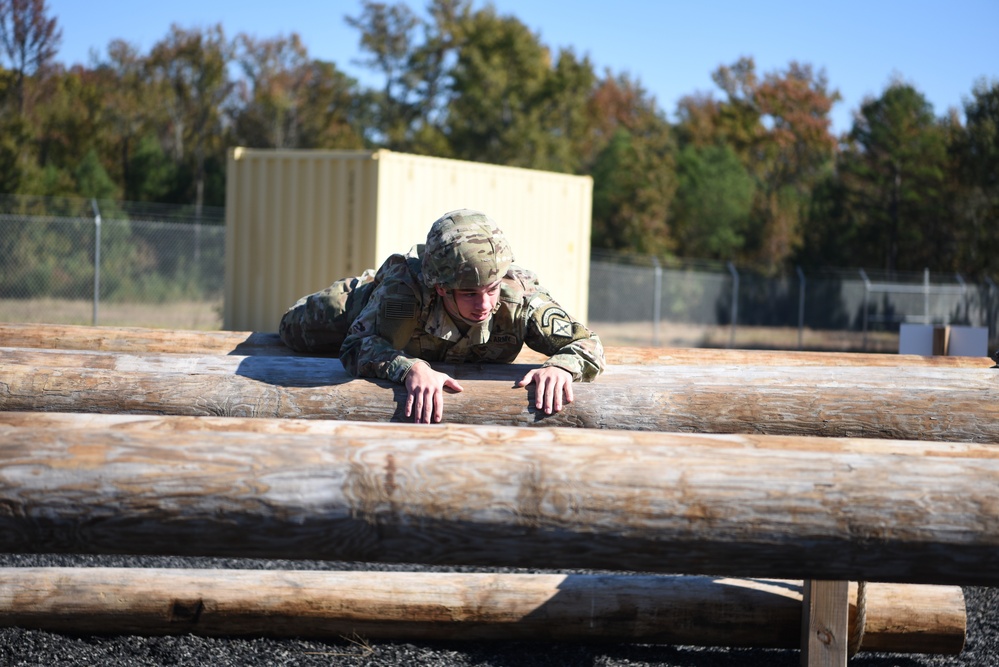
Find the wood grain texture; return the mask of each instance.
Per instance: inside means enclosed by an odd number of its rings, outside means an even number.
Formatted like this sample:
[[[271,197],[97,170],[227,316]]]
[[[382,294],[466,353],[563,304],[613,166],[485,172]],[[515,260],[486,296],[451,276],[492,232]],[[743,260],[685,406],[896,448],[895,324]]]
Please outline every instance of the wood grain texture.
[[[803,584],[801,659],[801,667],[847,667],[849,636],[848,637],[850,604],[849,597],[849,581],[827,581],[805,580]]]
[[[999,585],[999,447],[975,444],[728,435],[694,435],[597,430],[325,422],[299,433],[232,428],[213,430],[126,427],[108,429],[39,423],[0,425],[0,549],[13,552],[124,553],[581,568],[741,576],[981,585]]]
[[[14,347],[125,352],[137,354],[152,353],[260,356],[331,356],[327,355],[299,355],[283,345],[276,333],[264,332],[204,331],[173,330],[127,327],[37,324],[0,323],[0,347]],[[666,348],[627,346],[606,346],[606,362],[611,365],[681,365],[698,364],[806,366],[915,366],[988,368],[994,363],[986,357],[956,357],[836,352],[785,351],[693,348]],[[533,364],[543,361],[545,356],[526,348],[518,358],[518,363]]]
[[[149,352],[156,353],[261,354],[286,356],[296,354],[284,345],[276,333],[264,332],[205,331],[127,327],[21,323],[0,323],[0,346],[79,350],[96,350],[140,353]]]
[[[802,581],[610,574],[539,574],[220,570],[134,568],[0,568],[0,624],[59,632],[157,635],[191,633],[204,636],[349,637],[382,640],[443,640],[447,641],[526,640],[597,642],[605,641],[770,648],[797,648],[802,605]],[[864,651],[951,654],[960,653],[966,636],[966,612],[960,587],[898,584],[869,584]],[[855,591],[849,608],[855,614]]]
[[[445,398],[445,420],[470,424],[524,426],[563,426],[675,432],[753,433],[999,443],[999,370],[935,367],[836,367],[720,365],[611,366],[596,382],[574,384],[575,401],[556,416],[535,411],[532,388],[519,388],[514,385],[530,369],[530,365],[433,364],[459,380],[466,391]],[[389,382],[350,378],[336,358],[215,355],[176,355],[4,348],[0,350],[0,410],[15,410],[340,419],[363,421],[404,421],[404,388]]]

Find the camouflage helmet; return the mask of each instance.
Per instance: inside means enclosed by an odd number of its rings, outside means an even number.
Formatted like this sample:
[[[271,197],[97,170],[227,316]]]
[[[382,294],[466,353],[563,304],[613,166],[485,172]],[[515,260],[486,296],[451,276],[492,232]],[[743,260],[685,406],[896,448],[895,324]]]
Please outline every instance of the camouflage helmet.
[[[503,277],[514,260],[512,250],[503,233],[489,216],[478,211],[467,209],[459,209],[445,214],[434,222],[428,234],[422,260],[422,271],[424,283],[431,288],[437,285],[450,289],[469,289],[490,285]]]

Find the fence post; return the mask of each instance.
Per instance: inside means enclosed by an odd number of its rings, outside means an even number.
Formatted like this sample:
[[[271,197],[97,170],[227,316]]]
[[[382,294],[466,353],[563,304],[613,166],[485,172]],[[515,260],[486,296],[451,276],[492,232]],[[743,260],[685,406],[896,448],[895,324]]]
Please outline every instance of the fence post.
[[[804,319],[805,297],[806,281],[804,273],[800,265],[796,265],[796,270],[799,280],[799,306],[798,329],[798,350],[803,349],[803,335]]]
[[[733,279],[731,317],[731,324],[729,348],[734,348],[735,344],[735,335],[738,316],[739,274],[731,260],[727,265],[728,269]]]
[[[986,321],[986,325],[988,328],[990,341],[996,337],[997,333],[997,323],[994,315],[997,311],[995,304],[995,293],[997,289],[997,283],[988,275],[984,277],[989,286],[989,297],[984,309]]]
[[[869,278],[862,267],[859,271],[864,284],[863,312],[862,316],[863,326],[862,347],[865,352],[867,349],[868,314],[868,302],[871,286]]]
[[[924,289],[924,320],[927,325],[932,324],[932,320],[930,317],[930,272],[928,268],[924,268],[924,279],[923,283]]]
[[[965,315],[969,325],[971,324],[971,313],[972,305],[970,302],[967,291],[967,285],[963,277],[959,272],[955,272],[955,277],[961,288],[961,295],[962,305],[965,311]],[[944,323],[950,325],[949,315],[950,311],[948,309],[948,320]]]
[[[652,258],[654,265],[654,292],[653,315],[653,347],[659,347],[660,343],[660,338],[659,334],[661,314],[661,292],[662,270],[660,263],[657,257],[653,256]]]
[[[95,236],[94,269],[93,306],[92,324],[96,327],[99,323],[100,276],[101,223],[101,216],[96,198],[93,198],[91,203],[94,214]]]

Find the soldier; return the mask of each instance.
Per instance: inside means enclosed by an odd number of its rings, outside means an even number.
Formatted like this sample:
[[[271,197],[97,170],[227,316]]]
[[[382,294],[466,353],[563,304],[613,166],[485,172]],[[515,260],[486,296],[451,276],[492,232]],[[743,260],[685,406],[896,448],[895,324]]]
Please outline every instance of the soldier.
[[[345,369],[354,377],[376,377],[404,384],[407,390],[406,416],[421,424],[442,420],[444,389],[460,393],[462,386],[447,374],[433,370],[427,361],[512,363],[524,345],[551,357],[541,367],[530,370],[517,386],[536,385],[536,408],[552,415],[573,400],[572,381],[592,381],[604,368],[604,352],[599,338],[565,311],[538,282],[535,274],[513,264],[515,258],[503,233],[489,216],[475,210],[461,209],[447,213],[432,224],[425,244],[414,246],[407,254],[392,254],[375,273],[367,271],[360,277],[341,280],[325,290],[302,298],[282,316],[279,331],[284,343],[296,351],[338,353]]]

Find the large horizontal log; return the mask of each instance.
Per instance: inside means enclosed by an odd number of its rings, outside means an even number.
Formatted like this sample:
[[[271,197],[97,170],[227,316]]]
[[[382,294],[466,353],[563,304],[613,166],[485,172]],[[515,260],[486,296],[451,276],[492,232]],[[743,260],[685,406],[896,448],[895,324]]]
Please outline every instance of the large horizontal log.
[[[130,427],[123,429],[48,425],[28,420],[0,427],[0,550],[11,552],[160,554],[599,569],[713,575],[999,586],[999,447],[977,444],[647,433],[582,429],[537,429],[444,425],[363,424],[356,422],[289,422],[264,434],[241,429],[240,420],[199,430]]]
[[[59,632],[158,635],[190,633],[203,636],[348,637],[381,640],[533,640],[587,642],[605,641],[770,648],[799,648],[801,609],[801,581],[639,575],[447,573],[223,570],[119,568],[0,568],[0,624]],[[961,652],[966,635],[966,611],[960,587],[901,584],[866,584],[861,651],[954,654]],[[857,620],[857,586],[853,584],[850,599],[851,628]]]
[[[275,333],[250,332],[170,330],[128,327],[97,327],[77,325],[27,324],[0,324],[0,347],[13,347],[124,352],[137,354],[156,353],[213,355],[230,354],[245,356],[329,356],[325,355],[298,355],[285,346]],[[809,366],[922,366],[986,368],[994,364],[986,357],[960,357],[831,352],[608,346],[605,350],[608,364],[686,365],[691,364]],[[526,348],[518,358],[518,363],[537,363],[546,357]]]
[[[965,368],[889,367],[725,366],[713,365],[611,366],[596,382],[574,384],[575,401],[558,414],[545,416],[533,407],[533,390],[515,387],[530,365],[433,364],[461,381],[465,391],[445,397],[445,418],[450,421],[478,424],[521,426],[541,425],[679,432],[749,433],[979,442],[999,442],[999,370]],[[405,394],[401,386],[381,381],[351,379],[336,358],[215,355],[134,355],[124,353],[7,348],[0,351],[0,410],[14,410],[341,419],[361,421],[404,421]]]

